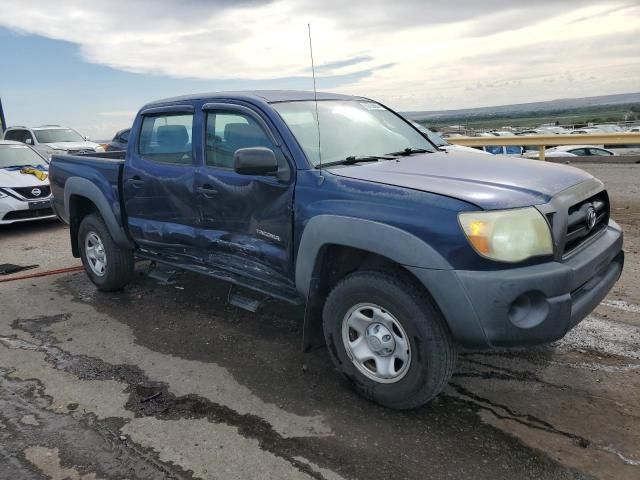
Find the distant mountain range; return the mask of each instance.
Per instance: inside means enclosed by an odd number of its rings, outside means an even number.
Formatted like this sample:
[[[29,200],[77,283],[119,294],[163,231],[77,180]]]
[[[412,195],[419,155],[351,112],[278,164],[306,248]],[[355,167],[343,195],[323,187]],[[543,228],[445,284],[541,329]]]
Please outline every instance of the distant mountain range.
[[[416,111],[404,112],[403,115],[413,120],[433,120],[441,118],[452,118],[463,117],[469,119],[478,117],[518,115],[524,113],[540,113],[579,109],[591,107],[621,104],[640,103],[640,92],[634,93],[564,99],[558,99],[549,101],[507,105],[475,108],[435,111]]]

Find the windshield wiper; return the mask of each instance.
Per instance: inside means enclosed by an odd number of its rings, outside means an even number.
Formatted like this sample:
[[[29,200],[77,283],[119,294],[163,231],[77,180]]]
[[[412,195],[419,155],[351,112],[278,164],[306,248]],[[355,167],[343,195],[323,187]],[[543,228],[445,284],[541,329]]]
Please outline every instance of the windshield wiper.
[[[415,154],[424,153],[433,153],[432,151],[420,148],[406,148],[401,151],[395,152],[393,152],[387,155],[396,156],[407,156]]]
[[[369,155],[364,156],[349,156],[344,159],[335,161],[322,163],[315,166],[316,169],[323,167],[338,165],[350,165],[363,162],[372,162],[380,160],[393,160],[393,157],[388,155],[381,156]]]

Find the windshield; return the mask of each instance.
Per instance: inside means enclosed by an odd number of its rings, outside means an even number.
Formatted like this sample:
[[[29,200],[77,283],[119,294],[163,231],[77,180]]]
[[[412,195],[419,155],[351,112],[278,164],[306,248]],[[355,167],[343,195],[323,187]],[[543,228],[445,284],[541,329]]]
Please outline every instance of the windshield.
[[[30,148],[26,146],[18,145],[0,145],[0,168],[29,166],[46,165],[47,163],[44,159]]]
[[[318,101],[317,107],[319,118],[322,162],[327,163],[339,161],[349,157],[379,156],[408,149],[422,149],[435,152],[433,145],[409,124],[389,110],[374,102],[368,101],[336,101]],[[293,133],[311,163],[316,167],[320,161],[318,145],[318,128],[316,122],[316,106],[314,101],[280,102],[273,105]]]
[[[44,129],[34,130],[35,135],[39,143],[48,143],[71,142],[83,142],[86,140],[73,129],[68,129],[58,128],[56,129]]]

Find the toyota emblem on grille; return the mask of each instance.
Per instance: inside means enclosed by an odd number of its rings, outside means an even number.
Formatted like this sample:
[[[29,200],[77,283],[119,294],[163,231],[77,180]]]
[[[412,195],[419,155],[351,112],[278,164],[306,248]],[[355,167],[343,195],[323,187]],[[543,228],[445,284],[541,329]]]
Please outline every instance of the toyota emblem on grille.
[[[38,188],[34,188],[31,190],[31,194],[35,197],[39,197],[41,194],[42,193],[40,189]]]
[[[597,214],[595,210],[591,205],[587,210],[586,215],[586,226],[588,231],[592,230],[594,227],[596,223],[597,219]]]

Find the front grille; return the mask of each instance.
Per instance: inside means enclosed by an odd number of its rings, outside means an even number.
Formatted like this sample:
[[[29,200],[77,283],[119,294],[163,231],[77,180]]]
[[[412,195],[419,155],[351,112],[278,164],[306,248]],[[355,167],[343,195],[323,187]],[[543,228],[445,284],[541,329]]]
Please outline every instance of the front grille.
[[[31,219],[49,216],[54,215],[52,208],[48,208],[38,209],[24,210],[20,210],[8,212],[2,219],[7,221],[12,220]]]
[[[607,191],[603,191],[570,207],[568,211],[567,231],[565,239],[564,255],[568,255],[575,250],[582,244],[606,228],[609,221],[610,211],[610,206]],[[595,211],[595,221],[591,227],[589,224],[589,218],[591,210]]]
[[[67,152],[66,153],[70,155],[87,154],[92,153],[96,153],[95,150],[91,149],[78,149],[74,150],[67,150]]]
[[[50,194],[50,185],[41,185],[43,186],[25,187],[20,187],[12,188],[12,190],[24,198],[31,199],[40,199],[48,197]],[[39,190],[41,194],[37,195],[32,192],[35,190]]]

